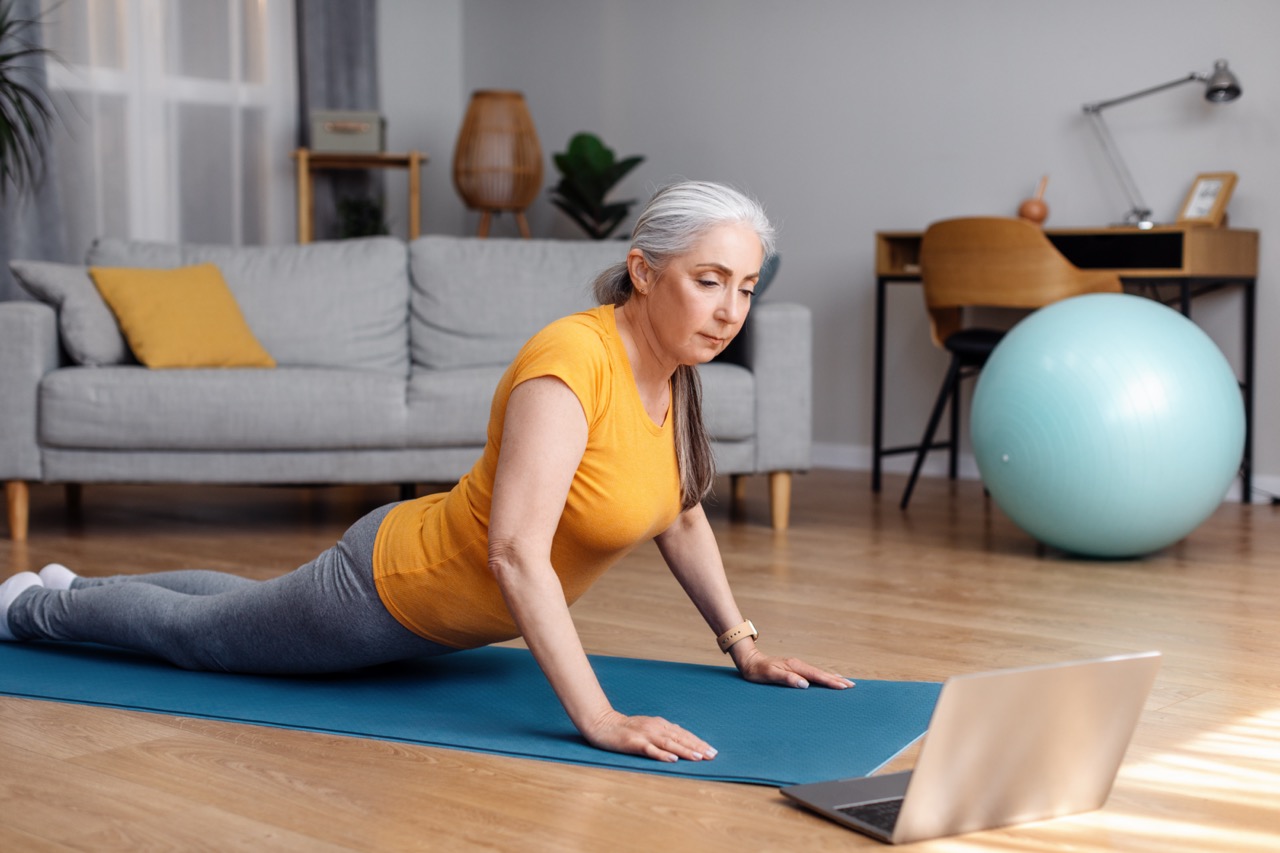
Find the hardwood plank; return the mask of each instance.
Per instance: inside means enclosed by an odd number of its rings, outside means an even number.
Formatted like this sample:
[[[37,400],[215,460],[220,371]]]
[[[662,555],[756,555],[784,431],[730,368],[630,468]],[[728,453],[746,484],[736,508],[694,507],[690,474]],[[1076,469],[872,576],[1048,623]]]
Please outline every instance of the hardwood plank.
[[[3,769],[0,773],[0,800],[6,829],[27,834],[45,843],[72,845],[81,836],[107,830],[113,826],[155,818],[176,820],[191,804],[151,785],[130,785],[113,776],[78,767],[67,761],[49,758],[47,746],[37,744],[32,750],[6,745],[3,751]]]
[[[1260,850],[1280,848],[1280,683],[1274,675],[1280,648],[1273,612],[1280,595],[1280,529],[1272,506],[1225,505],[1186,541],[1139,561],[1089,561],[1040,547],[1010,523],[973,482],[921,481],[908,514],[895,508],[901,478],[887,477],[882,498],[869,494],[867,474],[819,470],[793,479],[790,527],[771,531],[767,482],[750,477],[742,491],[742,510],[730,516],[727,478],[709,509],[742,609],[761,629],[765,648],[813,660],[856,678],[943,679],[950,674],[1147,648],[1165,652],[1163,668],[1108,806],[1091,814],[920,845],[927,850]],[[569,766],[381,742],[0,697],[0,848],[27,850],[151,848],[562,850],[822,850],[880,846],[790,805],[772,789]],[[394,487],[300,489],[86,486],[78,515],[64,512],[61,489],[33,485],[30,495],[31,536],[26,543],[0,542],[4,575],[58,560],[88,575],[204,566],[269,578],[311,558],[361,514],[397,496]],[[619,563],[573,610],[588,651],[724,665],[728,662],[649,544]],[[910,767],[916,750],[908,750],[890,768]]]
[[[142,743],[171,734],[171,727],[164,725],[164,719],[156,716],[143,716],[113,709],[98,709],[92,714],[70,715],[63,713],[65,705],[0,696],[0,746],[0,750],[19,748],[37,751],[45,758],[62,760],[75,758],[90,753],[99,752]]]

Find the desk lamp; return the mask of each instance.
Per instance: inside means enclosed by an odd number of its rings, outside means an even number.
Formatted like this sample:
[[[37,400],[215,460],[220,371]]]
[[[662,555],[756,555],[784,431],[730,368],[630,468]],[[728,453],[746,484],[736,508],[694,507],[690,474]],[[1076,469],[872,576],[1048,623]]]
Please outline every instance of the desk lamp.
[[[1131,206],[1124,219],[1125,224],[1134,225],[1141,229],[1149,229],[1153,227],[1150,210],[1143,201],[1131,174],[1126,166],[1102,117],[1101,110],[1187,83],[1195,81],[1206,85],[1205,99],[1212,103],[1227,103],[1241,96],[1242,89],[1236,77],[1228,68],[1226,60],[1217,60],[1211,73],[1193,72],[1178,79],[1113,99],[1084,104],[1083,109],[1100,141],[1112,168],[1119,180]]]

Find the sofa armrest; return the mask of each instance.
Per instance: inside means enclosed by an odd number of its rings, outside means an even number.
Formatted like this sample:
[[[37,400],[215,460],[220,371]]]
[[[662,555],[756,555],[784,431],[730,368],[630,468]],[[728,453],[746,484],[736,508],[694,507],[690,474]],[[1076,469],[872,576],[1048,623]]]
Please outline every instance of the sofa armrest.
[[[38,389],[41,378],[59,365],[59,347],[55,310],[48,305],[34,302],[0,301],[0,480],[41,480],[42,466],[37,437]]]
[[[755,379],[756,433],[756,471],[761,472],[807,470],[810,465],[812,445],[812,322],[810,309],[802,305],[782,302],[763,302],[753,306],[743,330],[722,358],[750,369]]]

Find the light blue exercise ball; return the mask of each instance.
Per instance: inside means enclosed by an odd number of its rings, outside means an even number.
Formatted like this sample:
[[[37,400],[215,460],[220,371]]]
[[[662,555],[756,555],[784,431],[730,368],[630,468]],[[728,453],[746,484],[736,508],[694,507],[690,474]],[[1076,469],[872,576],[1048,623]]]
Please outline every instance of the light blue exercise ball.
[[[999,507],[1022,529],[1043,543],[1080,555],[1107,558],[1133,557],[1154,552],[1187,536],[1219,506],[1238,471],[1244,450],[1245,424],[1242,394],[1233,370],[1214,342],[1195,324],[1176,311],[1150,299],[1120,294],[1091,294],[1058,302],[1030,314],[1005,335],[980,373],[971,408],[971,438],[982,481]]]

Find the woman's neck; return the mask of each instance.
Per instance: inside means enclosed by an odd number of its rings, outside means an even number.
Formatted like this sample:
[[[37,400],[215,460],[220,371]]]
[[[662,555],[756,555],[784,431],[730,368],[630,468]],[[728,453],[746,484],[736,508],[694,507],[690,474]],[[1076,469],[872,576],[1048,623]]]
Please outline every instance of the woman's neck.
[[[615,321],[632,369],[638,392],[651,418],[657,423],[664,422],[669,402],[669,383],[676,367],[674,363],[666,363],[657,348],[651,326],[646,323],[643,311],[634,298],[625,305],[615,308]]]

